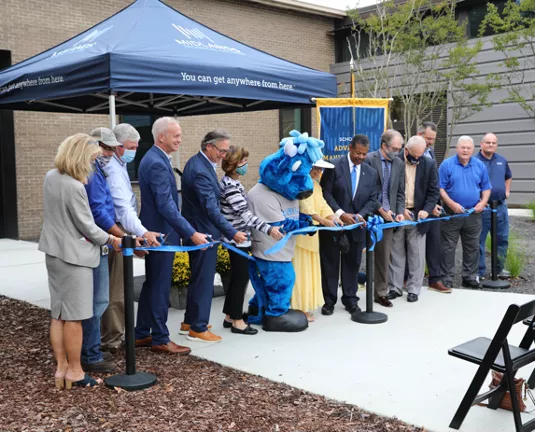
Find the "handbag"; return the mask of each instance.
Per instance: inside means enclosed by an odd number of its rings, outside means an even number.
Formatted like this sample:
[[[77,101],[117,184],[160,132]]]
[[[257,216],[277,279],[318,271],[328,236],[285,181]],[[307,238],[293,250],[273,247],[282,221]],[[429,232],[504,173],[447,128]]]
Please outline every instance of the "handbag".
[[[515,386],[515,392],[519,403],[520,411],[523,412],[526,410],[526,405],[522,397],[522,391],[526,381],[522,378],[514,378]],[[499,405],[500,408],[512,411],[513,410],[510,392],[507,390],[505,394]],[[492,377],[489,387],[491,389],[495,388],[500,385],[502,380],[503,374],[493,370],[491,373]]]
[[[350,244],[348,236],[346,232],[341,232],[339,237],[339,241],[340,250],[341,254],[345,254],[349,253],[350,249]]]

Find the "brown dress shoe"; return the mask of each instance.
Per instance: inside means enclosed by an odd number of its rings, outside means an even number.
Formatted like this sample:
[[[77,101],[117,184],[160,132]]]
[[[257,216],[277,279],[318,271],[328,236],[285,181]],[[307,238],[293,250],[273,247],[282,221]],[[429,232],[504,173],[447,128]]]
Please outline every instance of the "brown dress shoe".
[[[385,296],[382,296],[375,299],[374,302],[378,303],[384,307],[393,307],[393,305],[391,301]]]
[[[183,356],[188,355],[191,351],[190,347],[181,346],[171,341],[164,345],[151,346],[151,350],[157,352],[162,352],[178,354],[179,356]]]
[[[441,282],[439,280],[439,282],[431,284],[429,284],[428,288],[429,290],[433,290],[442,293],[451,293],[452,291],[452,289],[447,287]]]
[[[190,325],[183,322],[181,322],[181,326],[179,332],[179,334],[184,335],[188,335],[191,328],[191,326]],[[208,324],[207,327],[207,329],[211,329],[212,327],[212,325]]]
[[[192,330],[191,329],[187,337],[188,340],[193,341],[211,343],[216,343],[221,341],[223,339],[219,336],[214,334],[210,331],[199,332],[199,333]]]
[[[150,336],[142,339],[136,339],[135,342],[135,346],[138,347],[150,347],[152,344],[152,337]]]

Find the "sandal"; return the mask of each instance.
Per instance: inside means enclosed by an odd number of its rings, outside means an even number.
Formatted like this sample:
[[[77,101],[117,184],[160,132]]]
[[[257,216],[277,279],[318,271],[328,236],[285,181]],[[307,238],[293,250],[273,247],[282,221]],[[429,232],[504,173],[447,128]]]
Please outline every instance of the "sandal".
[[[67,390],[71,389],[73,386],[84,387],[92,387],[97,385],[98,383],[96,380],[87,374],[85,374],[84,378],[80,380],[76,381],[68,380],[70,379],[65,378],[65,386]]]

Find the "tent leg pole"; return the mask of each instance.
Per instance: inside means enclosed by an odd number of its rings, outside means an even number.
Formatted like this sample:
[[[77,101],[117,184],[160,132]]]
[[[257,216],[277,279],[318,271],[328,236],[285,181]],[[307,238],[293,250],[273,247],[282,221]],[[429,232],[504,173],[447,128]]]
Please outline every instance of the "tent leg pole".
[[[116,125],[116,114],[115,99],[115,95],[110,93],[109,98],[109,106],[110,124],[110,128],[113,130]]]

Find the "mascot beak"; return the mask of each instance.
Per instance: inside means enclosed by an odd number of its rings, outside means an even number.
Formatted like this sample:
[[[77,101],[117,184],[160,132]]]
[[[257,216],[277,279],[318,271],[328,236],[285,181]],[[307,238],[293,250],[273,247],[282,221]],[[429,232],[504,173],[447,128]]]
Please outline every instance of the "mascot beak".
[[[296,200],[303,200],[308,198],[313,194],[313,190],[311,189],[299,193],[296,198],[298,199]]]

